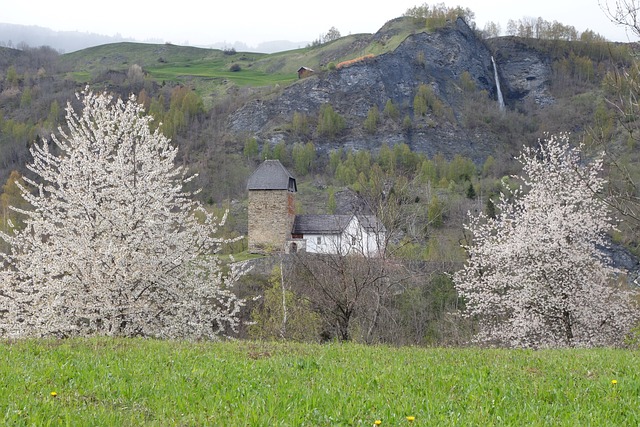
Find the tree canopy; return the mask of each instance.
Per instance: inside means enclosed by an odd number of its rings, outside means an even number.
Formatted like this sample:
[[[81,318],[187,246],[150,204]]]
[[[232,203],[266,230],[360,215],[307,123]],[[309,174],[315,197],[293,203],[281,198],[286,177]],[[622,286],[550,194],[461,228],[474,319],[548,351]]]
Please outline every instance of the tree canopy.
[[[523,167],[522,180],[525,187],[503,193],[497,205],[498,215],[493,219],[481,213],[471,218],[467,228],[474,238],[467,247],[469,258],[463,269],[454,274],[454,282],[459,293],[466,300],[466,314],[478,319],[480,328],[477,340],[488,344],[522,347],[621,345],[637,317],[631,299],[631,293],[616,283],[618,271],[608,264],[602,250],[607,244],[606,233],[613,225],[605,201],[598,196],[606,182],[600,177],[603,159],[597,158],[588,163],[583,159],[579,148],[569,148],[567,135],[552,136],[537,149],[525,149],[519,159]]]
[[[31,147],[33,161],[27,166],[34,176],[23,179],[30,188],[22,186],[22,195],[32,208],[20,211],[25,215],[24,228],[14,235],[0,234],[11,246],[11,251],[2,255],[5,266],[0,289],[3,311],[0,315],[0,332],[6,336],[60,336],[100,334],[105,335],[210,338],[232,331],[238,325],[238,311],[242,304],[229,289],[234,275],[224,276],[215,252],[224,241],[215,236],[219,222],[182,188],[191,178],[185,176],[183,168],[175,165],[177,150],[158,130],[151,132],[149,126],[152,117],[143,115],[143,107],[132,98],[126,102],[107,95],[85,92],[79,97],[83,110],[76,113],[69,103],[66,116],[68,130],[52,138],[54,149],[46,142]]]

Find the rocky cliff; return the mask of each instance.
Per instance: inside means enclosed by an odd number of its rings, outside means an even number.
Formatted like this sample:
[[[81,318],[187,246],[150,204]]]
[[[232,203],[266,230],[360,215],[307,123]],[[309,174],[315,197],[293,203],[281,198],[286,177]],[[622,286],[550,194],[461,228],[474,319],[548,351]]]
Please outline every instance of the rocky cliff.
[[[312,138],[318,149],[323,150],[339,147],[374,150],[382,144],[407,143],[413,150],[433,155],[440,153],[448,157],[461,154],[481,162],[496,149],[492,145],[492,136],[479,132],[470,132],[461,124],[464,118],[460,107],[464,96],[460,83],[461,74],[468,72],[478,90],[485,91],[496,100],[496,85],[491,57],[495,56],[504,94],[509,105],[531,96],[542,105],[553,101],[546,91],[550,67],[536,52],[516,47],[503,56],[500,52],[510,46],[508,41],[489,45],[479,38],[461,18],[453,23],[432,33],[422,32],[408,36],[394,51],[360,61],[341,69],[320,73],[298,81],[271,98],[255,100],[245,105],[231,116],[229,126],[234,133],[246,132],[273,144],[283,140],[293,143],[297,138],[286,130],[295,112],[303,113],[312,118],[316,118],[321,105],[328,103],[346,120],[347,130],[332,140],[314,134]],[[389,99],[399,108],[401,117],[410,116],[415,124],[409,132],[400,126],[388,126],[372,135],[363,132],[363,123],[370,108],[376,105],[381,112]],[[421,122],[413,116],[413,101],[420,84],[429,85],[451,113],[447,118],[433,117]]]
[[[551,84],[552,72],[551,62],[548,56],[531,47],[516,37],[502,37],[489,40],[488,44],[494,53],[502,84],[502,89],[505,94],[507,104],[513,105],[518,102],[531,101],[540,106],[546,106],[554,103],[554,99],[549,92],[549,85]]]

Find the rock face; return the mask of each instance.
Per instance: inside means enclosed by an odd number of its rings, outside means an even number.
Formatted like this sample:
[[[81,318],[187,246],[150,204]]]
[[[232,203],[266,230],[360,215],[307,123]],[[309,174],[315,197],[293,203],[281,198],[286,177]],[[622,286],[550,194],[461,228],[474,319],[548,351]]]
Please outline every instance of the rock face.
[[[233,133],[249,133],[261,140],[275,143],[282,140],[296,142],[283,128],[290,122],[295,111],[315,119],[321,106],[327,103],[346,120],[347,128],[338,138],[328,139],[314,135],[313,140],[319,150],[341,147],[356,149],[376,150],[383,144],[407,143],[413,150],[433,155],[440,153],[450,158],[459,153],[481,163],[492,151],[491,136],[470,133],[460,124],[464,118],[459,108],[463,97],[460,81],[461,74],[468,72],[477,89],[487,91],[495,100],[497,91],[490,49],[467,25],[461,18],[454,23],[432,33],[417,33],[406,38],[394,51],[361,61],[339,70],[322,73],[300,80],[288,87],[278,97],[252,101],[234,113],[230,118],[229,126]],[[416,126],[410,131],[403,130],[400,125],[368,135],[363,130],[363,123],[371,107],[375,105],[381,112],[389,99],[399,108],[401,118],[407,116],[413,118],[413,101],[420,84],[430,85],[437,96],[454,113],[446,121],[435,117],[428,125]],[[528,96],[540,97],[542,103],[547,102],[543,95],[550,68],[533,53],[524,52],[518,59],[518,63],[512,66],[508,55],[498,55],[496,60],[507,102],[514,102]]]
[[[549,58],[514,37],[492,39],[489,43],[494,51],[495,59],[498,65],[503,90],[507,103],[531,100],[541,107],[552,104],[555,100],[550,94],[548,88],[550,83],[552,70]]]

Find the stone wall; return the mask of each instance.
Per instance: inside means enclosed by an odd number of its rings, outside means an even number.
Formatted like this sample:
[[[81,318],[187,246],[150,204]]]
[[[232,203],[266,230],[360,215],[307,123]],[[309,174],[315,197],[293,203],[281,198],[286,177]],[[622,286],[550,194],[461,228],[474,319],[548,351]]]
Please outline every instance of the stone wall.
[[[284,190],[250,190],[249,194],[248,217],[248,243],[249,251],[253,253],[263,253],[273,251],[282,251],[286,240],[290,238],[295,213],[294,204],[294,193]]]

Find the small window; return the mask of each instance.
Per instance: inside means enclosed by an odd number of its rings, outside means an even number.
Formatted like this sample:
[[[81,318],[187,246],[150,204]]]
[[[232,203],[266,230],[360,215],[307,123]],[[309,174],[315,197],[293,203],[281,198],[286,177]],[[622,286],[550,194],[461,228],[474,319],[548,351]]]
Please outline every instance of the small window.
[[[316,243],[319,245],[320,244],[322,244],[322,237],[320,236],[319,235],[316,239]]]
[[[352,236],[351,243],[352,245],[356,245],[357,241],[357,238],[354,236]]]

